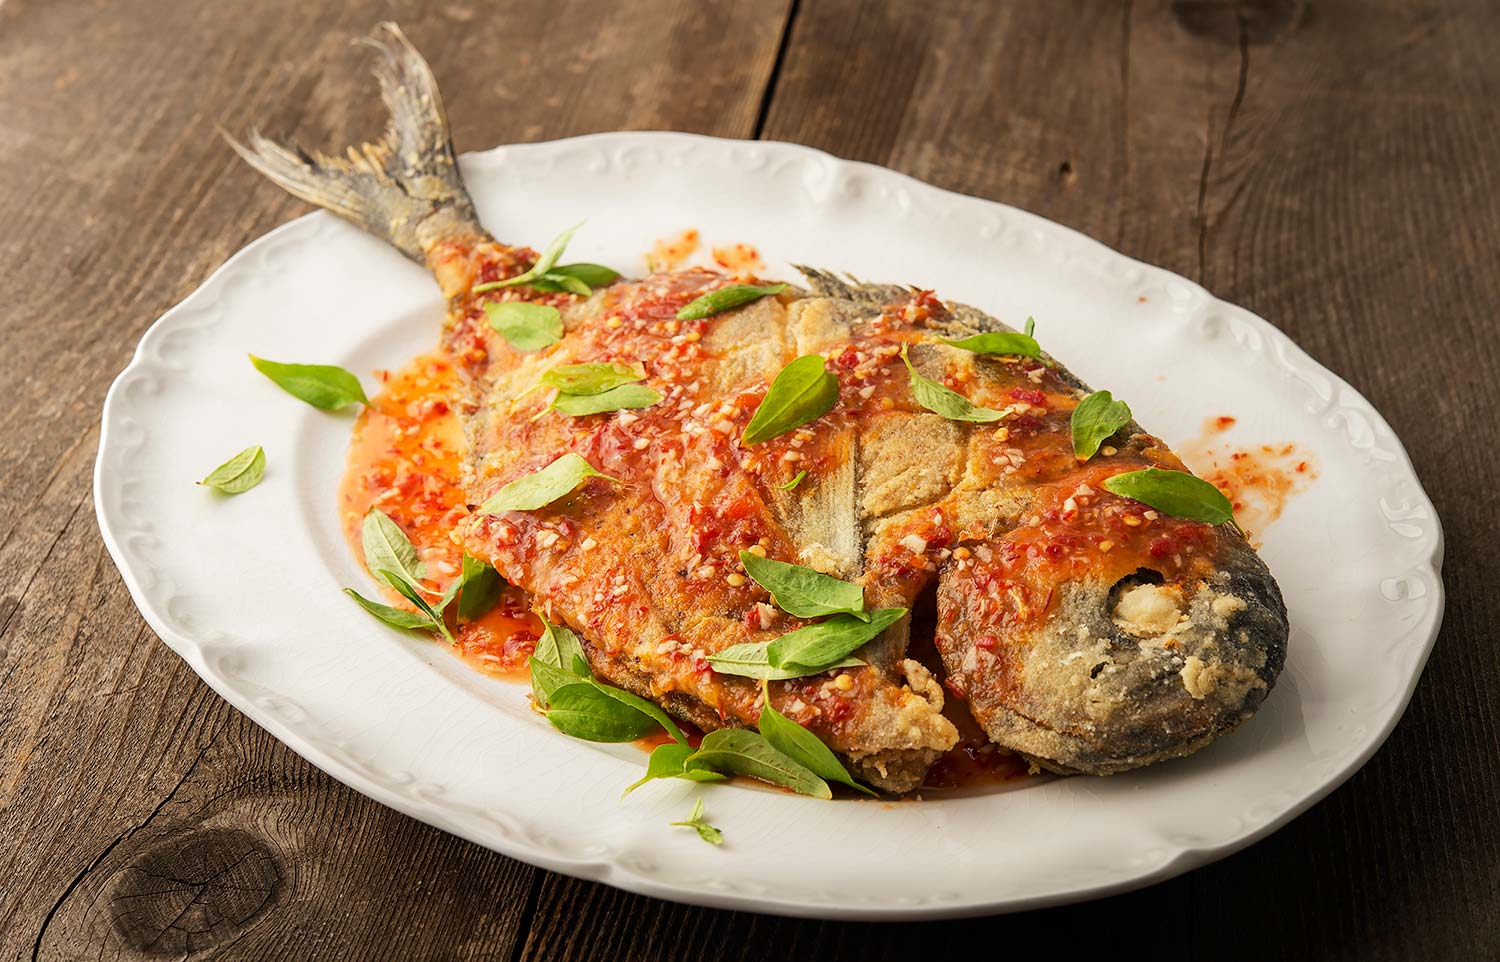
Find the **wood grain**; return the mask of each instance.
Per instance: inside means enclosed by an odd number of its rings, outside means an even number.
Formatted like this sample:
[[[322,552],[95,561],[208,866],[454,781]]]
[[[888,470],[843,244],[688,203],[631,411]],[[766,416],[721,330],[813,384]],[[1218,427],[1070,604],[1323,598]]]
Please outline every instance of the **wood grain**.
[[[437,67],[460,149],[623,127],[664,127],[731,136],[751,136],[782,32],[785,5],[531,3],[262,3],[251,16],[234,4],[9,0],[0,7],[0,272],[5,281],[0,374],[9,401],[0,413],[0,638],[0,958],[139,958],[217,953],[240,958],[506,958],[524,925],[537,872],[388,811],[322,776],[224,704],[143,626],[98,538],[89,491],[99,409],[106,388],[148,323],[195,287],[234,250],[302,209],[235,160],[213,130],[259,124],[269,132],[335,148],[378,130],[384,118],[366,67],[347,42],[383,18],[397,18]]]
[[[1500,579],[1487,551],[1496,528],[1486,480],[1499,476],[1500,335],[1500,43],[1487,2],[1135,0],[682,3],[270,2],[249,15],[229,4],[7,0],[0,8],[0,325],[0,540],[0,882],[0,958],[447,959],[899,959],[982,940],[1002,951],[1026,931],[1052,932],[1074,952],[1143,948],[1160,958],[1476,959],[1500,956],[1500,769],[1495,758],[1500,681]],[[396,18],[435,64],[461,150],[603,129],[654,127],[793,140],[1033,210],[1191,278],[1268,318],[1371,399],[1403,438],[1446,524],[1448,613],[1437,649],[1402,725],[1367,767],[1304,817],[1240,854],[1162,885],[1081,906],[986,920],[893,926],[792,921],[676,906],[534,870],[420,825],[349,792],[291,754],[211,693],[141,622],[97,537],[89,489],[101,396],[146,326],[246,241],[302,210],[233,161],[212,130],[251,125],[330,147],[374,132],[380,111],[348,39],[385,17]]]

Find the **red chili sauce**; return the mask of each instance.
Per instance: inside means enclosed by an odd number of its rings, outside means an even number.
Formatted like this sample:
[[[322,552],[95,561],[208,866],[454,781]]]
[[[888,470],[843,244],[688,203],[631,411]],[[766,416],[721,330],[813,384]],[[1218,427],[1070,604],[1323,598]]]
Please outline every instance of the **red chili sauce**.
[[[1196,474],[1216,485],[1232,502],[1238,521],[1252,536],[1264,531],[1280,516],[1289,501],[1317,478],[1316,462],[1310,453],[1291,443],[1251,445],[1240,447],[1220,442],[1219,438],[1238,422],[1233,416],[1217,416],[1205,420],[1200,436],[1180,446],[1180,453]]]
[[[445,354],[420,355],[399,372],[376,372],[383,387],[356,421],[339,498],[342,526],[356,557],[362,559],[361,530],[366,512],[375,506],[394,520],[414,543],[429,572],[422,587],[439,596],[460,572],[462,548],[449,536],[469,513],[460,476],[465,448],[464,433],[454,410],[459,394],[458,376]],[[523,671],[542,627],[529,610],[529,599],[519,590],[506,585],[496,606],[472,623],[451,621],[460,654],[490,674],[513,675]],[[382,589],[393,604],[407,604],[392,589]]]

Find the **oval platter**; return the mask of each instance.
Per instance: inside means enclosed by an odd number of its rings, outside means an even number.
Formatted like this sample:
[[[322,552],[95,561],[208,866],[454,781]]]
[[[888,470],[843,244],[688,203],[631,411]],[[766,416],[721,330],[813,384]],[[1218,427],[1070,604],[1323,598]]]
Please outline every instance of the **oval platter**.
[[[245,355],[341,365],[366,378],[434,346],[445,305],[428,274],[325,212],[298,218],[250,244],[150,328],[106,399],[95,481],[96,510],[105,541],[147,623],[219,694],[317,767],[371,798],[445,830],[532,864],[669,900],[825,919],[905,919],[994,913],[1055,904],[1145,885],[1224,856],[1272,832],[1332,790],[1376,751],[1404,710],[1436,635],[1443,611],[1441,525],[1396,436],[1369,403],[1269,324],[1176,275],[1132,260],[1076,232],[1014,208],[938,190],[891,171],[792,145],[645,132],[603,134],[466,155],[461,165],[484,222],[498,238],[535,247],[585,217],[568,255],[638,273],[653,241],[695,227],[707,245],[740,242],[758,247],[771,277],[797,279],[790,263],[810,263],[870,279],[919,284],[1013,322],[1034,315],[1043,344],[1083,379],[1128,400],[1143,424],[1175,446],[1196,438],[1208,416],[1235,416],[1230,442],[1293,444],[1316,464],[1316,477],[1258,537],[1286,598],[1293,628],[1286,671],[1262,711],[1238,731],[1190,758],[1111,778],[1025,779],[1011,790],[957,793],[896,802],[819,801],[747,786],[654,782],[621,800],[644,763],[638,748],[573,742],[529,709],[527,687],[473,672],[438,644],[375,623],[339,592],[368,582],[344,543],[334,503],[353,418],[322,413],[286,397],[252,368]],[[213,466],[250,443],[266,448],[266,481],[244,496],[223,499],[193,486]],[[716,848],[667,823],[684,818],[699,793],[728,842]]]

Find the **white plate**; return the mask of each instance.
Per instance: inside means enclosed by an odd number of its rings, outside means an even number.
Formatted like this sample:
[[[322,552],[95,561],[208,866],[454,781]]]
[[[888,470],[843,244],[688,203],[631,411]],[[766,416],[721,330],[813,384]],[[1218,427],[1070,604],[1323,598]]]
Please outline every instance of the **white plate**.
[[[1437,631],[1443,607],[1440,524],[1397,439],[1368,402],[1265,322],[1173,274],[1135,262],[1075,232],[1016,209],[939,190],[881,168],[843,161],[804,147],[660,133],[618,133],[494,150],[462,160],[483,221],[502,239],[536,246],[587,215],[568,255],[639,271],[652,240],[695,226],[707,242],[757,244],[773,274],[793,278],[788,262],[813,263],[875,279],[919,283],[1012,320],[1035,314],[1044,343],[1083,379],[1128,399],[1144,424],[1173,443],[1195,436],[1206,415],[1237,415],[1235,440],[1292,442],[1315,453],[1320,477],[1264,535],[1263,554],[1284,590],[1293,628],[1287,667],[1263,711],[1239,731],[1190,758],[1107,779],[1054,779],[1005,793],[898,803],[824,802],[746,787],[657,782],[619,800],[643,765],[638,749],[584,744],[559,735],[528,708],[525,688],[474,673],[438,644],[382,627],[338,592],[366,582],[341,538],[334,499],[352,421],[294,402],[252,369],[245,355],[338,364],[362,374],[397,365],[434,344],[444,304],[428,275],[379,242],[321,212],[293,221],[248,246],[149,330],[106,400],[94,495],[105,540],[147,622],[221,695],[315,765],[380,802],[493,849],[543,867],[678,901],[796,915],[892,919],[989,913],[1057,903],[1147,884],[1223,856],[1271,832],[1330,791],[1369,757],[1402,714]],[[267,449],[266,481],[248,495],[220,499],[192,484],[220,461],[253,442]],[[716,849],[668,822],[684,817],[699,791],[729,842]]]

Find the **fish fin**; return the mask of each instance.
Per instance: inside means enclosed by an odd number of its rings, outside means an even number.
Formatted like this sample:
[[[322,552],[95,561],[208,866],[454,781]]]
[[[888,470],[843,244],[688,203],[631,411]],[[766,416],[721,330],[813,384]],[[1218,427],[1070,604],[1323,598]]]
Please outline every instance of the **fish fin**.
[[[431,69],[394,23],[381,22],[368,38],[357,41],[378,53],[374,71],[391,118],[379,140],[350,147],[342,158],[280,145],[251,129],[244,145],[225,134],[230,146],[251,166],[291,194],[335,213],[388,242],[419,263],[425,263],[425,251],[441,239],[465,236],[487,238],[460,175],[442,102]]]
[[[890,305],[903,302],[909,298],[912,289],[898,285],[866,283],[849,274],[840,277],[831,272],[804,265],[792,264],[806,278],[810,290],[821,296],[849,301],[863,309],[881,310]]]
[[[850,286],[838,278],[831,272],[800,264],[793,264],[794,269],[801,273],[807,281],[810,290],[821,296],[848,299]]]

